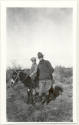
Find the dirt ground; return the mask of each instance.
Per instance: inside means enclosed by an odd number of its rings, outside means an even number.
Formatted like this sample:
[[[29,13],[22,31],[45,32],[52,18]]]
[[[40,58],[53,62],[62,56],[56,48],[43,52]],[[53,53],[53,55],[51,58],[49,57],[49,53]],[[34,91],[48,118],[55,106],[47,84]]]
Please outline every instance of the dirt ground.
[[[7,87],[7,108],[6,106],[7,110],[7,121],[10,122],[72,122],[73,120],[73,115],[72,98],[72,92],[73,88],[72,83],[72,76],[67,76],[69,77],[65,76],[64,79],[64,80],[59,79],[60,78],[56,76],[59,74],[55,74],[56,78],[59,78],[57,79],[55,79],[55,84],[53,85],[57,84],[62,86],[63,88],[63,92],[61,97],[61,95],[56,98],[56,100],[52,100],[47,106],[46,104],[42,105],[39,103],[36,104],[38,105],[27,104],[26,102],[27,96],[26,89],[22,83],[20,82],[15,86],[13,88],[10,86],[10,82],[8,80]]]

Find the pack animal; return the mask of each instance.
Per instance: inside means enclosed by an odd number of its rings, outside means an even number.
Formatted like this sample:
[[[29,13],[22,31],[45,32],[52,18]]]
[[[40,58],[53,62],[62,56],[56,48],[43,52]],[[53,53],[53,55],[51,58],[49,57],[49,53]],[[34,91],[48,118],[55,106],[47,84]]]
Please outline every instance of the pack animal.
[[[27,93],[28,97],[27,99],[27,103],[33,103],[33,91],[32,90],[36,88],[38,85],[38,83],[37,76],[34,81],[31,79],[31,77],[22,70],[16,70],[18,71],[13,71],[12,77],[11,80],[11,85],[12,87],[16,85],[18,81],[21,81],[27,89]]]

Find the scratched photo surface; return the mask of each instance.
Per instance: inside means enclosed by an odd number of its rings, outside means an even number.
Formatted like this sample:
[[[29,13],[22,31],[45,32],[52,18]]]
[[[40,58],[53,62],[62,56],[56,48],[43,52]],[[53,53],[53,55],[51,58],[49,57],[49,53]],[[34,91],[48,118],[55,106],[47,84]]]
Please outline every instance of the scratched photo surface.
[[[21,8],[15,7],[17,8],[12,8],[8,7],[6,10],[6,20],[7,52],[7,57],[6,78],[6,109],[7,121],[10,122],[73,122],[73,9],[71,8],[30,8]],[[37,66],[38,68],[39,61],[37,53],[40,52],[44,55],[44,59],[49,61],[54,69],[54,72],[52,73],[53,79],[53,85],[50,96],[45,96],[45,101],[42,102],[39,96],[39,79],[36,86],[30,76],[30,70],[32,65],[31,58],[34,57],[36,58]],[[37,91],[36,95],[34,93]]]

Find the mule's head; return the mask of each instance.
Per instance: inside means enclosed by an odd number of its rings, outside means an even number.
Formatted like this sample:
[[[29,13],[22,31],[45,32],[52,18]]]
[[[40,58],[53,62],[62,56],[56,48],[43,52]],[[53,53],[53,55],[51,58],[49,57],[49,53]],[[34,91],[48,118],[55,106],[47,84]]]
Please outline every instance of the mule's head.
[[[55,91],[59,91],[61,94],[63,92],[63,88],[60,86],[55,86]]]
[[[59,86],[55,86],[54,95],[56,97],[60,95],[62,95],[63,89],[63,88]]]
[[[14,71],[13,71],[11,79],[11,83],[10,81],[11,85],[12,86],[17,82],[19,81],[19,72],[21,71],[16,70]]]

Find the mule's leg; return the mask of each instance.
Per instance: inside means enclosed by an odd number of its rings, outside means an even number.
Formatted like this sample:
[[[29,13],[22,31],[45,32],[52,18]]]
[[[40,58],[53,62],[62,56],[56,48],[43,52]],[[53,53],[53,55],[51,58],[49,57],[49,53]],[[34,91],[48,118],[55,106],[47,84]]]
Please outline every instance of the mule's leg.
[[[31,104],[35,104],[34,99],[33,91],[34,90],[30,89],[29,97],[29,101]]]
[[[27,91],[27,104],[29,104],[29,93]]]
[[[30,89],[28,87],[27,92],[27,104],[31,103],[30,102]]]
[[[36,94],[36,90],[34,88],[32,93],[33,93],[34,96]]]

